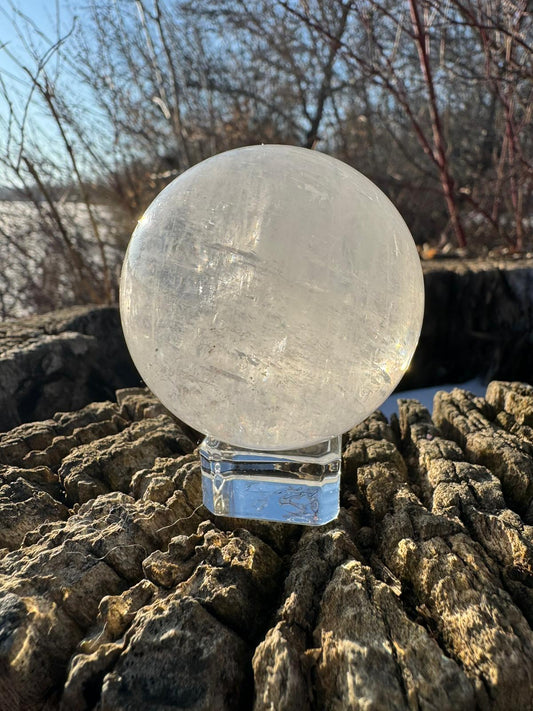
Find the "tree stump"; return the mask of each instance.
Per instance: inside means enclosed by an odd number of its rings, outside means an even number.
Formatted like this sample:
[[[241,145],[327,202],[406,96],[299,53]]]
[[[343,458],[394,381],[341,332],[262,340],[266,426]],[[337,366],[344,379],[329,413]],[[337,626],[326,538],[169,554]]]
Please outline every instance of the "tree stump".
[[[118,307],[89,305],[69,307],[49,313],[8,321],[0,321],[0,433],[22,423],[50,417],[59,410],[75,410],[91,402],[114,397],[115,389],[139,384],[139,377],[128,353],[120,325]]]
[[[213,517],[202,505],[197,435],[175,419],[145,389],[118,390],[115,402],[100,402],[39,422],[24,424],[0,436],[1,487],[0,498],[0,709],[7,711],[46,709],[120,711],[187,709],[199,710],[420,709],[532,709],[533,699],[533,387],[517,383],[492,382],[484,400],[461,390],[436,395],[433,418],[416,400],[400,401],[400,415],[389,422],[378,412],[345,436],[341,512],[336,522],[316,528]]]

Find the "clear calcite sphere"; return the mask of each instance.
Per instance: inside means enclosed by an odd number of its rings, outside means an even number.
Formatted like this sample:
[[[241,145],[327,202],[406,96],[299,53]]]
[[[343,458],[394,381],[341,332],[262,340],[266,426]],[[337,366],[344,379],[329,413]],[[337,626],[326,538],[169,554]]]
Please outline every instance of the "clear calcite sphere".
[[[249,449],[278,450],[306,447],[346,431],[372,413],[394,389],[408,365],[417,344],[423,316],[423,280],[418,254],[408,229],[392,202],[370,181],[348,165],[314,150],[267,144],[224,152],[191,168],[167,186],[150,205],[133,233],[123,265],[120,294],[121,319],[129,351],[144,381],[170,411],[197,430],[227,443]]]

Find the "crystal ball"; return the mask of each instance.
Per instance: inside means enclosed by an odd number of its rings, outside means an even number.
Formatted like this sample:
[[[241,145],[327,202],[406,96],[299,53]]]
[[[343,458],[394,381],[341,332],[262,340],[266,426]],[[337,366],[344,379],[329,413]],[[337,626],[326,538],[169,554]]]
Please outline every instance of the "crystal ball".
[[[417,250],[406,224],[390,200],[365,176],[338,160],[316,151],[280,145],[257,145],[229,151],[200,162],[169,184],[155,199],[138,222],[128,247],[121,275],[120,308],[124,333],[130,353],[145,383],[171,412],[195,429],[234,446],[263,451],[305,448],[346,431],[372,413],[395,388],[413,356],[422,324],[424,295],[422,273]]]

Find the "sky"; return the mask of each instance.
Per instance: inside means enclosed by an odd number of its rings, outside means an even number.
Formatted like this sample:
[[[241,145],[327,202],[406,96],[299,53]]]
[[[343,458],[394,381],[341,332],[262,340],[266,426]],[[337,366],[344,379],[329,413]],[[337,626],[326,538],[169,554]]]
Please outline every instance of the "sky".
[[[59,38],[67,35],[73,26],[75,15],[82,15],[87,1],[81,0],[0,0],[0,77],[12,93],[20,93],[25,99],[30,83],[29,78],[21,67],[25,65],[33,71],[37,63],[31,56],[33,48],[40,59],[56,43]],[[53,72],[56,60],[55,55],[46,67]],[[5,109],[0,101],[0,113]]]
[[[26,53],[23,43],[17,33],[14,23],[24,24],[18,13],[28,17],[43,34],[47,35],[52,43],[57,39],[57,17],[61,30],[67,31],[73,14],[71,9],[72,3],[68,3],[63,0],[15,0],[4,0],[0,5],[0,45],[21,59],[25,59]],[[6,51],[0,51],[0,72],[3,77],[13,75],[20,79],[22,74],[10,58]],[[30,38],[45,50],[45,42],[39,38],[36,31],[30,31]]]
[[[22,67],[26,66],[33,74],[37,65],[36,58],[31,56],[33,47],[37,58],[42,58],[61,36],[65,36],[72,27],[75,13],[82,13],[87,0],[0,0],[0,88],[5,87],[19,120],[23,116],[27,100],[30,94],[31,80]],[[33,101],[29,113],[30,121],[27,128],[26,134],[47,150],[54,152],[58,138],[56,127],[40,106],[38,101]],[[7,118],[9,114],[8,104],[3,98],[0,91],[0,131],[5,132],[2,137],[7,135]],[[52,76],[57,68],[57,57],[55,54],[45,67]],[[0,185],[9,183],[0,165]],[[17,24],[21,32],[17,33]]]

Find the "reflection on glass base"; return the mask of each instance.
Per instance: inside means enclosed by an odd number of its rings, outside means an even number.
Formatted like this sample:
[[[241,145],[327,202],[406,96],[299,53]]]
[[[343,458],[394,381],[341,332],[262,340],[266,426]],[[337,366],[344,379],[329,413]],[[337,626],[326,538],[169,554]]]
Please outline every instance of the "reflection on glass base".
[[[313,525],[323,525],[338,516],[341,460],[341,440],[339,436],[305,449],[279,452],[264,452],[241,449],[206,436],[200,447],[204,505],[215,515]]]

